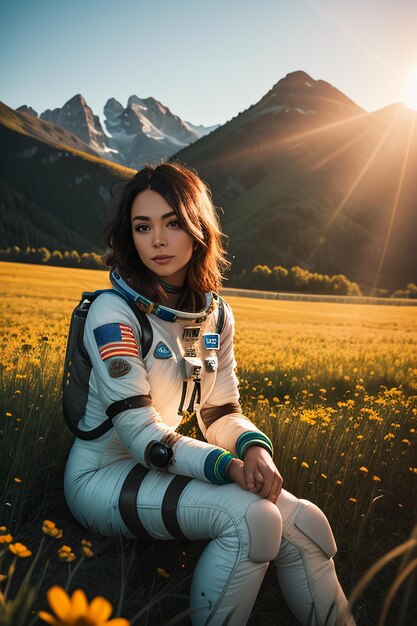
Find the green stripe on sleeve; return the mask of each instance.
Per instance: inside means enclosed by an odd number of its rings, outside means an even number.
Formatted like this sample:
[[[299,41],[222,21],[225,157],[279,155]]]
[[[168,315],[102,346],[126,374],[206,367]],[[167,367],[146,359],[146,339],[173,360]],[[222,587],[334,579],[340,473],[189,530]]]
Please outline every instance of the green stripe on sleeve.
[[[243,460],[245,454],[248,448],[252,446],[259,446],[265,449],[270,453],[271,457],[273,456],[273,446],[271,440],[263,433],[255,431],[249,431],[241,434],[238,438],[236,442],[236,453],[238,458]]]

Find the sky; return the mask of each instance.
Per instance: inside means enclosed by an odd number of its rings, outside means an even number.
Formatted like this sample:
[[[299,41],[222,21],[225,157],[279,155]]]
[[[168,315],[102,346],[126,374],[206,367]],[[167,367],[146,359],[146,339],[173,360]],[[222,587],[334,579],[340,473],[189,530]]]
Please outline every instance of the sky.
[[[403,99],[406,75],[417,65],[417,0],[152,0],[10,0],[2,1],[0,11],[0,100],[14,109],[25,103],[39,112],[61,106],[75,94],[81,93],[91,108],[103,121],[103,108],[108,98],[114,97],[126,106],[128,97],[133,94],[143,98],[152,96],[186,121],[207,126],[224,123],[259,100],[287,73],[302,69],[313,78],[328,81],[366,110],[373,111]]]

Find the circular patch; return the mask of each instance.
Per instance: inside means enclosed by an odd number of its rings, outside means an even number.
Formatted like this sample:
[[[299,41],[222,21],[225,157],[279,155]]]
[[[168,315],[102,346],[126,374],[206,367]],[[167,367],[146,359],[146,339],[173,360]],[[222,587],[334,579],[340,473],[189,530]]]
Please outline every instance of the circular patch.
[[[131,369],[131,365],[126,361],[122,359],[117,359],[112,361],[109,369],[109,373],[111,377],[116,378],[121,377],[127,374]]]

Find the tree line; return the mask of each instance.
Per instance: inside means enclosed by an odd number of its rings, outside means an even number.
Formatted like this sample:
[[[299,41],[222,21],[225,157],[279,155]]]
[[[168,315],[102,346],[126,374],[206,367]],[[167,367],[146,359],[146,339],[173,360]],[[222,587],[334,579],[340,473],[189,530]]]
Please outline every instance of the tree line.
[[[275,266],[271,269],[268,265],[256,265],[250,272],[244,271],[238,276],[230,280],[230,286],[248,289],[256,289],[270,291],[336,295],[362,296],[362,292],[358,284],[349,280],[345,275],[339,274],[331,276],[307,270],[298,266],[293,266],[289,270],[281,266]],[[417,298],[417,286],[410,282],[405,289],[396,291],[391,294],[385,293],[387,297]]]
[[[289,270],[281,266],[275,266],[271,269],[266,265],[257,265],[249,272],[244,270],[239,276],[229,277],[228,286],[235,288],[253,289],[271,291],[290,292],[335,295],[361,296],[362,292],[358,284],[349,280],[345,275],[339,274],[331,276],[310,271],[298,266],[292,266]],[[0,260],[4,261],[90,269],[105,269],[101,255],[95,252],[86,252],[79,254],[77,250],[65,251],[55,250],[51,251],[45,247],[36,248],[28,246],[24,248],[13,246],[0,251]],[[407,298],[417,298],[417,285],[410,283],[404,288],[385,295],[390,297]]]
[[[24,263],[41,264],[55,266],[91,269],[105,269],[101,256],[94,252],[86,252],[79,254],[77,250],[67,251],[54,250],[51,252],[48,248],[44,247],[36,248],[28,246],[25,249],[18,246],[12,246],[0,251],[0,260],[4,261]]]

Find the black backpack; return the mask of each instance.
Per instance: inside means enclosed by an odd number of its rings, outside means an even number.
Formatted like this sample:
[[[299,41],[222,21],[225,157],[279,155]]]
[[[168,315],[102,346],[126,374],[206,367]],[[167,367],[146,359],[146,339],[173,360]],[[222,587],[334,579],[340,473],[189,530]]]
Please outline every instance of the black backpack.
[[[78,428],[78,423],[85,413],[89,390],[89,380],[92,367],[91,361],[83,343],[85,323],[91,305],[97,297],[103,293],[111,293],[123,299],[133,311],[140,325],[141,331],[140,342],[142,358],[145,358],[151,348],[153,340],[153,334],[152,327],[145,313],[138,309],[134,302],[120,292],[113,289],[107,289],[91,292],[83,292],[81,300],[72,313],[67,343],[62,383],[63,399],[63,413],[66,424],[75,436],[84,440],[94,440],[109,431],[112,427],[112,417],[108,417],[97,427],[88,431],[84,431]],[[219,311],[216,332],[221,333],[224,325],[224,308],[225,302],[218,295]]]

